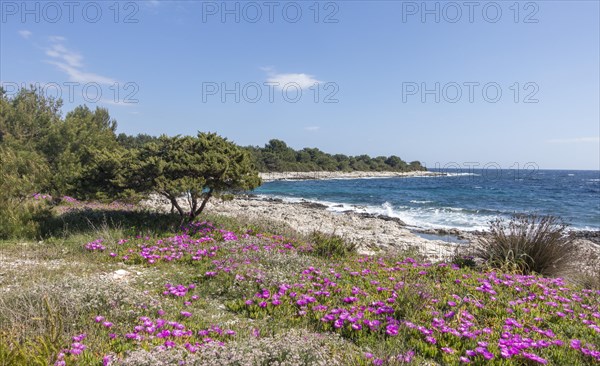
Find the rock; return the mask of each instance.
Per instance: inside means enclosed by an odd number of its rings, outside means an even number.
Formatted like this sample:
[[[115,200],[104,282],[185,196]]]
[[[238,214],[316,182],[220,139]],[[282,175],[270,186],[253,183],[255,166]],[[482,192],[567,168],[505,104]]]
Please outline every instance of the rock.
[[[122,279],[132,274],[128,271],[123,269],[119,269],[119,270],[114,271],[112,275],[113,279],[118,279],[116,280]]]

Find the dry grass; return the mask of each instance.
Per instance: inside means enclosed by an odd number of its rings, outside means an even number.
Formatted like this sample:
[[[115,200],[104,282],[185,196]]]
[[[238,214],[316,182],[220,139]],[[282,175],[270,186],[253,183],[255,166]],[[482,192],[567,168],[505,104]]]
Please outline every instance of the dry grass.
[[[508,221],[501,219],[492,222],[490,226],[490,233],[481,239],[474,249],[474,256],[484,261],[487,265],[512,272],[516,271],[524,274],[535,273],[547,276],[557,276],[569,272],[574,262],[577,254],[573,245],[574,237],[567,232],[565,224],[558,218],[551,216],[519,215]]]

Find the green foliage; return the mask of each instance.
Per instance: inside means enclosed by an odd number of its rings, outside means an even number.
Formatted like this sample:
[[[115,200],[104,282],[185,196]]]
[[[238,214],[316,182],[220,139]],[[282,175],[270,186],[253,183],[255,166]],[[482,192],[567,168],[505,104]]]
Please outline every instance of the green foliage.
[[[468,267],[469,268],[475,268],[477,267],[477,263],[475,261],[473,257],[464,255],[455,255],[450,262],[462,268]]]
[[[566,230],[566,225],[558,218],[551,216],[519,215],[508,221],[501,219],[493,221],[490,225],[490,233],[480,241],[474,252],[474,256],[481,259],[491,266],[521,273],[536,273],[550,276],[564,273],[574,262],[576,253],[573,247],[573,238]]]
[[[342,258],[356,253],[356,245],[348,242],[338,235],[332,234],[326,234],[318,231],[314,231],[309,238],[312,248],[312,253],[318,257],[329,258]]]
[[[127,149],[139,148],[143,147],[147,143],[158,141],[158,137],[153,136],[145,134],[139,134],[135,136],[124,134],[126,133],[120,133],[117,137],[118,143],[123,147]]]
[[[62,105],[62,101],[46,98],[42,92],[32,87],[31,89],[21,89],[17,95],[9,99],[4,90],[0,89],[0,144],[7,138],[18,141],[23,145],[30,147],[35,147],[38,142],[45,136],[49,128],[60,120],[60,109]]]
[[[156,192],[167,198],[182,217],[186,214],[176,199],[187,194],[190,206],[190,210],[187,215],[192,219],[202,212],[210,197],[222,195],[237,191],[254,189],[261,183],[249,154],[233,143],[213,133],[199,133],[197,137],[179,136],[172,137],[162,136],[157,140],[146,144],[138,150],[131,151],[117,181],[121,186],[139,193]]]
[[[372,158],[367,155],[363,155],[355,157],[339,154],[333,155],[323,152],[316,148],[306,148],[297,151],[289,147],[283,140],[272,139],[263,148],[251,146],[244,148],[250,153],[254,160],[257,168],[262,172],[273,172],[296,171],[300,172],[313,171],[396,171],[400,172],[409,171],[420,171],[426,169],[417,161],[408,164],[398,157],[394,156],[387,157],[381,156]]]
[[[0,339],[4,339],[0,344],[0,359],[4,364],[15,365],[49,365],[58,353],[61,345],[64,341],[62,334],[64,329],[62,316],[59,312],[52,308],[46,296],[42,301],[45,314],[43,318],[37,318],[45,323],[43,327],[44,332],[36,336],[34,340],[30,338],[19,339],[18,335],[13,332],[5,334],[0,330]]]
[[[39,220],[49,217],[49,208],[46,202],[34,202],[30,200],[31,194],[44,184],[48,176],[48,167],[35,151],[23,150],[9,146],[8,140],[13,139],[9,136],[0,146],[0,239],[12,237],[39,237]]]
[[[118,146],[115,133],[117,123],[111,119],[106,109],[98,108],[93,112],[87,106],[81,106],[68,113],[63,121],[54,124],[50,127],[41,144],[41,150],[47,158],[53,172],[48,192],[56,195],[61,194],[73,195],[82,198],[89,198],[105,188],[103,184],[99,184],[97,179],[94,185],[83,177],[95,176],[97,166],[94,164],[99,154],[111,154],[117,150]]]
[[[112,193],[105,171],[98,174],[97,160],[99,155],[111,153],[117,154],[118,148],[115,132],[117,123],[111,119],[106,109],[98,108],[92,112],[87,106],[80,106],[69,112],[63,120],[60,114],[61,101],[47,98],[35,88],[21,89],[17,95],[10,98],[0,89],[0,146],[3,150],[4,159],[16,160],[9,155],[16,155],[20,161],[29,160],[29,165],[36,164],[36,168],[30,173],[21,168],[19,174],[27,180],[21,189],[30,195],[36,192],[48,193],[57,197],[68,195],[84,198],[101,197]],[[42,166],[46,170],[45,174],[37,174]],[[5,193],[13,198],[13,193]]]

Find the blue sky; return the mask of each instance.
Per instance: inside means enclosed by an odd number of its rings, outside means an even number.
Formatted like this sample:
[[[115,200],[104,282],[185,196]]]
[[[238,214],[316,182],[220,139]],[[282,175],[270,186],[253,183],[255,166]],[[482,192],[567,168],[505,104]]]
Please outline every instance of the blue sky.
[[[50,96],[60,92],[65,102],[63,113],[80,104],[107,107],[119,126],[119,133],[193,134],[197,131],[215,131],[242,145],[262,145],[272,138],[281,138],[294,148],[316,147],[331,153],[382,155],[396,154],[407,160],[420,160],[430,167],[452,163],[465,165],[498,163],[503,169],[533,163],[541,168],[600,169],[600,110],[599,1],[473,2],[396,1],[276,2],[147,1],[143,2],[29,2],[1,0],[0,81],[9,92],[21,84],[39,83]]]

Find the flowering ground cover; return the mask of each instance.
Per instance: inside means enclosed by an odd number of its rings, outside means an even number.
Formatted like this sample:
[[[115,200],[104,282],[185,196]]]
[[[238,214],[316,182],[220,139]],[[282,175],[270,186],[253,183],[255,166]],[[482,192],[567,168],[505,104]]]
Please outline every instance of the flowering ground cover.
[[[132,299],[107,296],[104,303],[76,313],[77,323],[69,328],[70,338],[57,337],[51,356],[55,365],[110,365],[175,364],[178,360],[190,364],[352,364],[361,365],[430,364],[451,365],[468,364],[519,365],[551,364],[586,365],[600,364],[600,291],[575,287],[560,279],[464,268],[452,263],[428,263],[397,254],[368,257],[355,255],[324,257],[314,243],[250,230],[232,230],[206,222],[196,222],[170,235],[137,235],[126,237],[98,237],[78,245],[82,255],[90,260],[139,272],[144,281],[128,280],[107,281],[105,286],[128,287],[124,292],[138,293]],[[61,315],[50,312],[49,317],[59,319]]]

